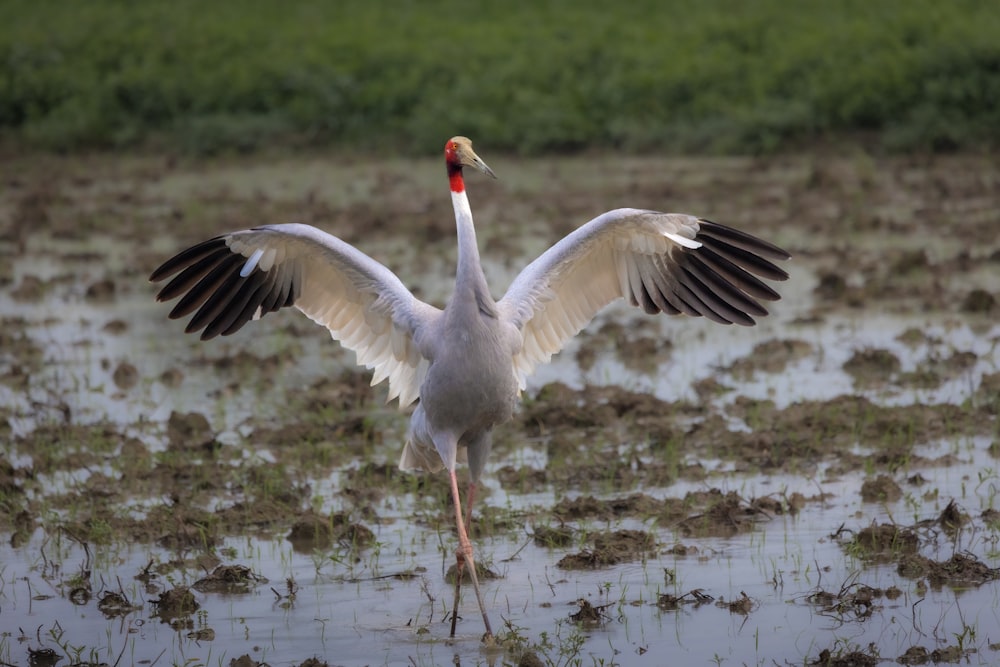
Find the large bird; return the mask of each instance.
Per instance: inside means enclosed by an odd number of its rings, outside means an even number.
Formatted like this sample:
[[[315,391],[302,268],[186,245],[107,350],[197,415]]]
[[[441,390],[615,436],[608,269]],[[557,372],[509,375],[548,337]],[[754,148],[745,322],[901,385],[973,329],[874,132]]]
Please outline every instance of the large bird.
[[[357,354],[357,362],[373,371],[372,385],[389,380],[389,399],[398,398],[401,409],[417,401],[399,463],[403,470],[448,471],[458,534],[457,579],[450,635],[455,634],[461,575],[467,567],[485,626],[484,640],[492,641],[492,629],[478,583],[468,531],[475,490],[490,452],[492,429],[511,418],[519,392],[534,369],[551,358],[605,306],[621,297],[649,313],[687,314],[726,324],[754,325],[754,317],[768,314],[760,300],[777,300],[780,296],[760,279],[785,280],[788,274],[770,261],[789,259],[789,253],[752,235],[690,215],[624,208],[605,212],[569,234],[524,268],[499,301],[493,299],[481,265],[462,169],[469,166],[495,178],[494,173],[474,151],[470,140],[457,135],[446,143],[444,153],[457,227],[458,256],[454,293],[443,310],[417,299],[388,268],[341,239],[306,224],[267,225],[215,237],[181,252],[152,272],[153,283],[174,276],[156,296],[161,301],[182,297],[168,316],[173,320],[194,312],[185,332],[202,331],[202,340],[234,333],[250,320],[292,305],[329,330],[333,338]],[[466,454],[470,475],[464,517],[455,469]]]

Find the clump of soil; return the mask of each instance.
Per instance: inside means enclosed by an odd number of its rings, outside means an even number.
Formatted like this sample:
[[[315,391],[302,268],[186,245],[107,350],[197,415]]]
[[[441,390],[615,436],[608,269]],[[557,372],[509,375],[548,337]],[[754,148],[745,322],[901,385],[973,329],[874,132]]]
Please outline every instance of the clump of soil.
[[[485,564],[477,560],[475,562],[477,579],[481,582],[484,581],[497,580],[502,578],[500,574],[492,570]],[[450,565],[445,574],[445,581],[453,586],[456,580],[457,563]],[[463,572],[462,585],[471,585],[471,578],[467,572]]]
[[[166,429],[169,449],[173,451],[186,452],[201,451],[209,454],[221,446],[216,442],[214,432],[206,417],[200,413],[180,413],[173,411],[168,419]]]
[[[24,276],[17,287],[10,291],[10,295],[15,301],[36,303],[42,300],[49,285],[36,276],[28,274]]]
[[[98,610],[108,619],[124,616],[134,611],[142,609],[142,605],[136,605],[131,603],[122,593],[111,591],[107,591],[101,597],[97,604]]]
[[[624,497],[605,500],[600,500],[592,496],[581,496],[571,499],[563,498],[553,509],[553,513],[558,517],[565,520],[576,520],[590,518],[596,518],[602,520],[610,520],[617,517],[628,516],[657,516],[663,509],[664,503],[645,494],[638,493]]]
[[[744,380],[750,379],[757,372],[780,373],[791,363],[808,356],[813,352],[813,346],[807,342],[795,339],[773,339],[757,344],[749,355],[736,361],[726,369],[736,378]]]
[[[820,667],[876,667],[881,661],[880,657],[857,651],[853,651],[846,653],[840,653],[834,654],[828,649],[823,649],[816,660],[808,663],[810,665]]]
[[[956,352],[947,357],[933,356],[924,361],[912,372],[901,373],[898,377],[898,383],[903,386],[919,388],[935,388],[944,382],[958,377],[972,369],[977,360],[977,356],[971,352]]]
[[[248,593],[259,584],[268,583],[267,579],[253,572],[249,567],[241,565],[219,565],[209,575],[199,580],[192,585],[194,589],[204,593],[223,593],[227,594]]]
[[[632,560],[639,558],[655,549],[655,536],[651,533],[633,530],[623,530],[612,532],[605,532],[594,535],[591,541],[594,548],[565,556],[557,563],[558,567],[569,570],[584,569],[595,569]]]
[[[897,663],[905,665],[924,665],[932,662],[936,664],[945,663],[959,663],[975,652],[975,649],[968,648],[964,650],[954,644],[929,651],[921,646],[913,646],[896,659]]]
[[[727,602],[720,598],[716,603],[716,606],[727,609],[732,613],[746,616],[759,606],[759,602],[748,596],[745,592],[741,592],[740,597]]]
[[[116,291],[115,283],[109,279],[103,279],[90,284],[87,288],[85,294],[85,298],[89,301],[96,303],[109,303],[113,301],[115,297]]]
[[[102,332],[114,335],[120,335],[128,331],[130,327],[129,323],[124,320],[116,318],[116,319],[111,320],[104,324],[101,329]]]
[[[908,578],[919,579],[925,578],[934,586],[948,585],[953,587],[978,586],[989,581],[1000,579],[1000,568],[990,568],[972,555],[956,554],[946,561],[938,562],[918,554],[909,554],[901,558],[897,570],[900,575]]]
[[[921,665],[925,664],[931,660],[930,654],[928,653],[927,649],[921,646],[912,646],[905,651],[903,655],[897,657],[897,663],[905,665]]]
[[[678,523],[678,531],[684,535],[704,537],[711,536],[730,536],[749,530],[760,521],[770,518],[765,507],[772,504],[768,502],[763,503],[747,502],[735,492],[730,492],[723,496],[713,498],[707,511],[687,517]]]
[[[546,470],[533,468],[529,466],[522,466],[517,468],[507,465],[496,471],[496,477],[504,490],[521,493],[525,493],[539,488],[548,482],[548,475]]]
[[[563,525],[554,528],[550,526],[539,525],[534,527],[532,536],[535,544],[543,548],[554,548],[567,546],[573,541],[574,533],[572,529]]]
[[[915,554],[919,546],[919,539],[915,532],[907,528],[891,524],[882,524],[875,523],[860,530],[848,544],[870,557],[881,558],[888,556],[892,559],[902,554]]]
[[[310,510],[299,517],[292,527],[287,537],[295,550],[308,553],[320,549],[326,549],[338,543],[358,549],[367,547],[375,541],[375,535],[371,530],[360,524],[351,522],[348,516],[342,513],[336,513],[328,517],[319,516]]]
[[[861,584],[856,584],[842,588],[836,593],[820,590],[810,594],[807,598],[808,602],[818,606],[824,614],[835,614],[840,617],[849,617],[855,620],[863,620],[869,618],[876,607],[876,601],[884,596],[888,597],[897,595],[898,589],[891,592]]]
[[[841,366],[845,372],[852,376],[856,384],[863,386],[873,386],[887,383],[902,368],[899,360],[892,352],[882,349],[867,349],[857,351]]]
[[[113,381],[118,388],[124,390],[130,389],[138,383],[139,377],[139,373],[135,366],[127,362],[121,362],[115,369],[112,376]]]
[[[610,605],[593,606],[588,600],[582,598],[577,601],[580,610],[570,615],[570,619],[575,622],[587,625],[594,625],[599,624],[610,618],[605,611]]]
[[[953,498],[938,517],[938,522],[948,533],[953,533],[959,529],[969,521],[969,516],[963,512]]]
[[[674,611],[679,609],[684,605],[693,605],[697,607],[715,600],[712,596],[705,593],[700,589],[695,589],[679,596],[667,593],[658,595],[656,606],[663,611]]]
[[[156,609],[153,615],[158,617],[164,622],[169,623],[187,616],[198,610],[200,606],[195,597],[187,587],[177,587],[163,592],[157,600],[151,600]]]
[[[961,303],[961,311],[968,313],[976,313],[987,314],[993,311],[997,305],[996,300],[992,294],[982,289],[977,288],[969,291],[963,299]]]
[[[862,484],[860,493],[862,498],[865,502],[893,502],[902,498],[902,491],[899,485],[890,477],[886,475],[879,475],[873,480],[865,480]]]

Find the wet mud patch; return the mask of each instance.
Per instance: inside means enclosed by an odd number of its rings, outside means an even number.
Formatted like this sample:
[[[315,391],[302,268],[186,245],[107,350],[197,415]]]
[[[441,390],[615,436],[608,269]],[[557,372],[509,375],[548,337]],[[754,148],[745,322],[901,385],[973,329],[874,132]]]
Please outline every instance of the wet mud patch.
[[[684,501],[661,501],[644,494],[633,494],[624,497],[601,500],[592,496],[582,496],[571,499],[564,498],[552,508],[552,513],[562,521],[588,519],[592,520],[607,521],[626,517],[641,518],[649,518],[661,515],[668,505],[675,507],[682,506]]]
[[[879,523],[874,523],[854,533],[841,527],[834,535],[848,549],[854,549],[860,556],[879,562],[891,562],[903,555],[916,553],[920,545],[919,537],[912,529],[891,524]],[[845,541],[846,534],[852,536]]]
[[[501,574],[490,568],[489,565],[476,560],[475,564],[477,579],[481,582],[499,580],[503,578]],[[444,579],[446,583],[454,586],[456,580],[457,564],[452,564],[448,568],[445,574]],[[463,572],[462,585],[464,586],[471,587],[471,578],[467,572]]]
[[[604,323],[595,333],[582,342],[576,353],[575,359],[582,371],[590,370],[597,358],[610,351],[627,368],[638,373],[654,373],[659,365],[669,360],[673,352],[673,346],[649,320],[639,320],[627,326],[619,322],[611,321]]]
[[[885,590],[855,582],[844,584],[836,593],[820,589],[808,595],[805,601],[817,608],[817,613],[834,618],[840,623],[852,621],[857,622],[868,620],[874,612],[881,609],[883,605],[883,600],[896,600],[903,594],[901,590],[893,586]]]
[[[707,505],[706,511],[688,516],[677,523],[676,528],[680,534],[689,537],[727,537],[751,530],[756,524],[771,519],[775,513],[784,513],[785,506],[771,498],[764,498],[745,500],[735,492],[722,493],[717,489],[704,494],[695,494],[703,505]]]
[[[931,389],[939,386],[945,382],[955,379],[971,371],[977,361],[977,357],[974,353],[963,351],[957,351],[944,357],[934,354],[919,364],[914,371],[900,373],[897,379],[899,385],[916,389]]]
[[[611,619],[610,614],[606,611],[613,605],[609,604],[596,606],[586,599],[582,598],[577,601],[579,609],[575,613],[570,614],[569,618],[576,623],[579,623],[585,626],[597,626]],[[577,568],[566,568],[569,569],[579,569]]]
[[[873,480],[867,480],[863,482],[860,493],[862,498],[865,502],[894,502],[902,497],[903,493],[901,487],[890,477],[886,475],[879,475]]]
[[[207,418],[202,413],[179,413],[175,411],[169,415],[166,425],[167,449],[172,452],[192,454],[198,453],[209,456],[213,455],[222,445],[218,442]]]
[[[806,663],[811,666],[822,667],[876,667],[883,660],[880,656],[871,652],[867,653],[862,651],[843,651],[839,649],[832,651],[829,649],[823,649],[815,659]]]
[[[266,578],[253,572],[249,566],[238,565],[221,565],[217,567],[207,576],[196,581],[191,587],[203,593],[239,594],[251,592],[256,586],[268,583]]]
[[[926,579],[932,587],[940,588],[943,584],[955,588],[963,588],[979,586],[991,581],[1000,580],[1000,568],[991,568],[974,556],[959,553],[944,561],[937,561],[918,554],[908,554],[899,559],[897,570],[901,576],[912,579]]]
[[[1,316],[0,321],[0,382],[14,389],[24,391],[27,387],[31,375],[40,369],[44,361],[44,349],[27,332],[28,322],[21,316]]]
[[[192,592],[186,587],[175,587],[162,592],[157,599],[151,601],[155,609],[153,616],[159,618],[162,622],[167,623],[176,629],[193,627],[190,616],[199,609],[200,605]]]
[[[853,377],[856,386],[876,386],[890,383],[900,371],[901,363],[898,357],[890,351],[882,349],[863,349],[855,352],[843,365],[843,370]]]
[[[982,514],[976,522],[952,499],[936,519],[922,521],[910,526],[874,522],[856,533],[842,526],[833,536],[846,552],[869,562],[882,563],[895,563],[898,574],[905,578],[925,581],[937,589],[944,585],[959,589],[980,586],[988,582],[1000,579],[1000,568],[989,567],[977,556],[960,549],[965,531],[989,530],[988,517]],[[921,553],[924,548],[940,549],[941,543],[952,544],[956,553],[944,560],[936,560]]]
[[[545,548],[561,548],[569,546],[573,542],[575,535],[575,531],[571,528],[564,525],[554,526],[536,525],[532,531],[532,539],[536,545]]]
[[[742,380],[748,380],[756,373],[779,373],[784,371],[788,365],[814,354],[814,346],[806,341],[795,339],[774,339],[757,344],[749,355],[734,362],[723,369],[731,374],[736,378]]]
[[[655,552],[656,546],[655,536],[651,533],[634,530],[621,530],[598,533],[591,536],[589,540],[591,547],[577,553],[566,555],[557,562],[557,567],[568,570],[597,569],[642,558]]]
[[[114,591],[106,591],[101,595],[97,605],[98,610],[108,619],[123,617],[136,611],[143,609],[143,605],[134,603],[127,598],[123,593]]]
[[[296,550],[308,553],[318,550],[328,549],[338,543],[354,551],[362,550],[375,542],[375,535],[371,530],[359,523],[352,522],[347,514],[337,513],[325,517],[309,511],[300,516],[292,526],[287,538]]]
[[[689,605],[696,609],[703,605],[714,602],[714,597],[699,589],[695,589],[679,596],[671,593],[663,593],[658,596],[656,604],[657,608],[662,611],[676,611],[682,609],[684,606]]]

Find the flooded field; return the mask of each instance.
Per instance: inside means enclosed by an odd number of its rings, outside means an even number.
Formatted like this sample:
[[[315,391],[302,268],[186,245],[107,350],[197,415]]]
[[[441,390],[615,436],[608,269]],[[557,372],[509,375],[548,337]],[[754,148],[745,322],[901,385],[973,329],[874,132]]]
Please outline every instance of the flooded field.
[[[168,318],[146,277],[160,262],[195,241],[264,222],[310,222],[355,244],[393,269],[419,297],[441,304],[450,291],[455,255],[454,222],[440,159],[385,163],[309,157],[185,164],[161,158],[23,158],[7,160],[0,205],[0,665],[756,665],[997,664],[1000,651],[1000,162],[980,157],[887,159],[809,156],[763,160],[591,157],[537,161],[494,158],[484,138],[477,147],[501,179],[467,178],[486,271],[497,297],[523,265],[572,228],[605,210],[623,205],[695,213],[773,240],[793,253],[781,300],[755,328],[723,327],[698,319],[648,317],[622,306],[609,309],[532,380],[516,419],[499,430],[474,515],[474,541],[498,643],[486,648],[472,589],[463,595],[457,639],[449,640],[455,537],[445,475],[403,475],[396,468],[407,420],[327,333],[293,310],[269,316],[233,336],[202,343]]]

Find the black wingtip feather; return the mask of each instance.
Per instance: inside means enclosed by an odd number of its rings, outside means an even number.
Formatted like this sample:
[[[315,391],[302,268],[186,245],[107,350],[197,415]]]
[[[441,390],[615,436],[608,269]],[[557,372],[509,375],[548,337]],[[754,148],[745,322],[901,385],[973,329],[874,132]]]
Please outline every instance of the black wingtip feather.
[[[167,260],[151,273],[149,278],[150,282],[156,283],[194,264],[205,257],[216,252],[221,248],[226,248],[225,237],[215,237],[187,249]]]
[[[703,241],[702,236],[707,236],[715,238],[759,256],[774,260],[782,261],[790,259],[790,253],[776,245],[740,230],[705,219],[699,219],[699,232],[696,236],[696,240]]]

